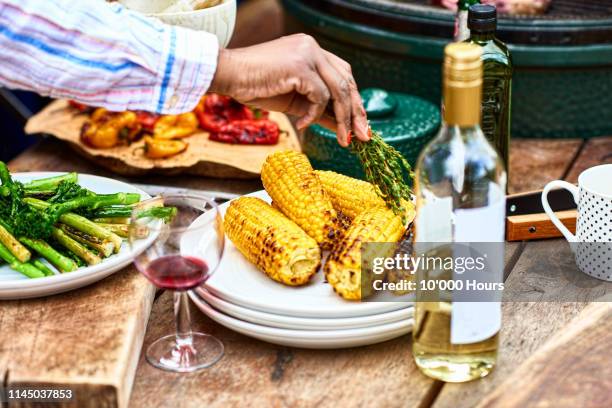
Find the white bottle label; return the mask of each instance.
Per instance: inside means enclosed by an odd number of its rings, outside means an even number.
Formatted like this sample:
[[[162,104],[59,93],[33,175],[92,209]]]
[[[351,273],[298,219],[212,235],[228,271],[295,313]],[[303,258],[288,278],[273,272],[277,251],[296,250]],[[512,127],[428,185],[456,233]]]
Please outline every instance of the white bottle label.
[[[490,196],[491,200],[497,198],[491,206],[473,209],[458,209],[454,211],[455,221],[454,241],[458,243],[492,243],[487,252],[487,273],[484,277],[481,271],[471,272],[471,276],[467,276],[465,271],[460,278],[454,271],[454,278],[468,281],[503,282],[503,257],[505,209],[505,199],[502,194],[493,194],[498,197]],[[496,334],[501,329],[501,291],[478,291],[478,301],[453,301],[451,320],[451,344],[468,344],[482,341]],[[457,257],[467,255],[456,252],[469,251],[467,246],[458,245],[454,256]],[[459,292],[458,296],[465,296],[467,292]],[[489,191],[495,191],[495,186]]]
[[[415,241],[421,243],[452,242],[452,236],[453,203],[451,197],[438,198],[431,194],[427,194],[424,198],[426,205],[422,206],[417,213],[416,226],[416,234]]]

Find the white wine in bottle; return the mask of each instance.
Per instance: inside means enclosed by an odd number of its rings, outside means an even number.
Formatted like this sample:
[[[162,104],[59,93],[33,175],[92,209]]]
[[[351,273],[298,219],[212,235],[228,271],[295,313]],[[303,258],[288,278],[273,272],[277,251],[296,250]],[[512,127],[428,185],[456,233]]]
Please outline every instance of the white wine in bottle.
[[[415,230],[416,245],[423,244],[425,258],[444,259],[454,256],[458,243],[487,243],[498,249],[495,259],[489,259],[494,280],[502,281],[506,178],[503,162],[485,137],[480,127],[481,110],[482,77],[481,46],[465,43],[455,43],[446,46],[443,73],[443,124],[438,134],[422,152],[417,165],[416,177],[417,215]],[[417,297],[413,335],[413,355],[418,366],[426,375],[447,382],[463,382],[486,376],[497,362],[498,334],[501,327],[501,305],[499,300],[489,301],[487,296],[459,302],[456,291],[450,283],[458,276],[456,268],[449,270],[435,264],[431,267],[420,267],[417,271]]]

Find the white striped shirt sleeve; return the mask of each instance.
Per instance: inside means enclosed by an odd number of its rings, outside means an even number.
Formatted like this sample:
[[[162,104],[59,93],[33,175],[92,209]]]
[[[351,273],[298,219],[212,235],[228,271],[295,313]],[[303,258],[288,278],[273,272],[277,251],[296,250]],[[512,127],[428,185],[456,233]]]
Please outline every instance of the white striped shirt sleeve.
[[[160,113],[173,114],[192,110],[210,85],[215,73],[219,48],[217,38],[212,34],[168,25],[126,9],[117,3],[109,4],[99,0],[0,0],[0,84],[9,88],[33,91],[50,97],[72,99],[87,105],[103,107],[113,111],[142,110]]]

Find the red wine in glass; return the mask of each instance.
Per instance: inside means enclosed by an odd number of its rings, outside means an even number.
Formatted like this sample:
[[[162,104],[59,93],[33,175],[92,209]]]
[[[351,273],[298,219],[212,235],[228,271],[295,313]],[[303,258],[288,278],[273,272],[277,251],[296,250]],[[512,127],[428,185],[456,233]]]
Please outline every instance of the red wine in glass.
[[[192,372],[212,366],[223,356],[224,348],[222,343],[213,336],[192,330],[188,293],[211,277],[218,268],[223,255],[225,238],[222,227],[223,219],[216,202],[206,196],[183,194],[164,194],[135,204],[130,220],[129,237],[130,246],[134,254],[134,263],[138,270],[157,287],[173,292],[174,315],[176,326],[176,333],[163,336],[156,340],[147,347],[145,354],[146,360],[155,367],[173,372]],[[170,219],[160,220],[151,218],[148,209],[161,206],[176,208],[174,214]],[[143,251],[143,231],[149,231],[148,236],[155,242],[149,242]]]
[[[209,269],[205,261],[195,257],[176,255],[163,256],[152,261],[145,269],[144,273],[158,288],[180,291],[188,290],[196,287],[208,279],[209,275]]]

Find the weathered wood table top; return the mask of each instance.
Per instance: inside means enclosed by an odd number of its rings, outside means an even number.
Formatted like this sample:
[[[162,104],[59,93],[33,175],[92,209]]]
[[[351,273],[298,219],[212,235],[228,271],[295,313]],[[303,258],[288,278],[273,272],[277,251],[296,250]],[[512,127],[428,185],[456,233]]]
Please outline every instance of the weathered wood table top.
[[[569,247],[563,239],[550,240],[508,244],[506,258],[506,289],[520,293],[525,302],[507,302],[503,304],[503,319],[498,364],[493,373],[481,380],[464,384],[447,384],[427,378],[418,371],[411,357],[411,339],[409,335],[380,344],[353,349],[317,351],[276,346],[235,333],[215,323],[197,310],[193,311],[194,329],[213,334],[224,342],[226,353],[223,359],[212,368],[193,374],[174,374],[158,370],[147,364],[141,354],[129,404],[134,407],[226,407],[230,406],[297,407],[431,407],[513,406],[597,407],[612,406],[612,355],[608,347],[612,342],[612,309],[609,302],[588,303],[584,300],[597,293],[610,292],[609,284],[589,278],[577,270]],[[514,140],[511,152],[511,192],[540,189],[550,180],[562,178],[575,183],[582,169],[601,163],[612,163],[612,137],[589,140]],[[80,158],[57,142],[46,140],[10,162],[11,171],[66,170],[113,176]],[[261,189],[259,181],[240,181],[218,180],[187,176],[174,178],[152,177],[132,181],[243,193]],[[174,332],[171,294],[158,292],[146,332],[143,349],[158,337]],[[556,278],[567,274],[576,278],[560,284]],[[545,302],[563,297],[567,302]]]

